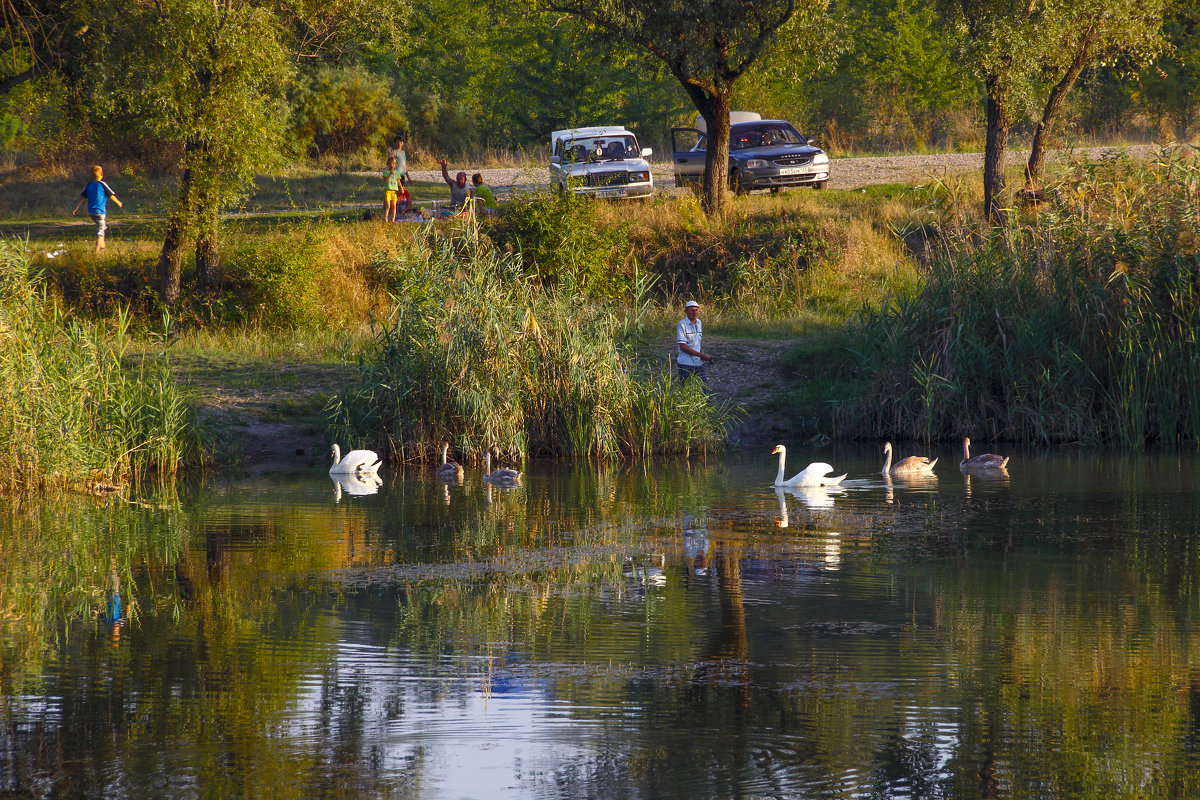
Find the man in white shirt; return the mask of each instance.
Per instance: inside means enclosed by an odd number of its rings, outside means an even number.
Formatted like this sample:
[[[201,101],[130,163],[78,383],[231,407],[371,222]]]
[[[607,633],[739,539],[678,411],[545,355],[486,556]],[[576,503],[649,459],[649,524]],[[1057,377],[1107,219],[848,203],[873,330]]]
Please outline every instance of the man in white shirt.
[[[702,350],[702,324],[699,318],[700,304],[690,299],[685,305],[685,317],[677,324],[677,366],[680,379],[685,380],[694,375],[705,381],[704,363],[711,361],[713,357]]]

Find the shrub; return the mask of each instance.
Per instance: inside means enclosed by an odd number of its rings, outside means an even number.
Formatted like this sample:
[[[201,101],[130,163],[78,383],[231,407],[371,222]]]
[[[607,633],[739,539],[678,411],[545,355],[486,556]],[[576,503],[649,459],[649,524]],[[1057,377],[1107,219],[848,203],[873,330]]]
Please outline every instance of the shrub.
[[[303,231],[259,236],[241,241],[226,262],[224,284],[230,295],[228,305],[234,314],[267,326],[290,327],[314,324],[327,318],[326,290],[333,266],[322,257],[320,235],[310,226]]]
[[[610,299],[627,295],[633,283],[635,270],[629,256],[627,225],[596,219],[596,200],[567,193],[546,193],[527,194],[508,205],[502,218],[490,228],[489,234],[499,246],[510,248],[520,255],[526,273],[544,284],[572,290],[594,299]]]

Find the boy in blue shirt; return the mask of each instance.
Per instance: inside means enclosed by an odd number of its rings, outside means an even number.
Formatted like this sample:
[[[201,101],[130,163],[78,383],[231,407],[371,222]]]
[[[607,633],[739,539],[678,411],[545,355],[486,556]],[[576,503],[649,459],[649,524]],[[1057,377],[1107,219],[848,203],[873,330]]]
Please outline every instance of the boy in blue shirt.
[[[96,234],[97,238],[96,250],[97,254],[105,248],[106,220],[106,203],[110,197],[119,208],[124,206],[110,188],[103,180],[103,170],[99,165],[92,168],[93,180],[83,190],[72,215],[76,215],[81,205],[86,199],[88,213],[97,226]]]

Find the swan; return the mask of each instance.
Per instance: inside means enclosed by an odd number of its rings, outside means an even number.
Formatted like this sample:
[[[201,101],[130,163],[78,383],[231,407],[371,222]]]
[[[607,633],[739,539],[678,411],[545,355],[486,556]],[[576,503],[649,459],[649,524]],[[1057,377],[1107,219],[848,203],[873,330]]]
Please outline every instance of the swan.
[[[969,453],[970,441],[969,437],[964,437],[963,442],[964,457],[960,464],[960,469],[1005,469],[1010,458],[994,454],[980,454],[973,457]]]
[[[461,480],[464,473],[463,467],[456,462],[448,459],[448,455],[449,443],[443,443],[441,454],[441,464],[436,470],[437,477],[446,481]]]
[[[771,454],[779,454],[779,463],[776,478],[773,485],[778,487],[785,486],[835,486],[839,484],[846,478],[848,473],[838,477],[827,477],[833,470],[832,466],[823,462],[814,462],[790,479],[784,480],[785,470],[786,447],[777,444]]]
[[[498,486],[512,486],[520,484],[521,472],[510,468],[498,468],[493,472],[491,469],[491,459],[490,450],[485,452],[485,473],[483,479],[486,482]]]
[[[331,450],[334,465],[329,469],[330,474],[375,474],[382,462],[376,453],[370,450],[351,450],[342,458],[339,444],[333,443]]]
[[[907,457],[892,465],[892,446],[890,442],[886,442],[884,448],[885,460],[881,473],[885,475],[925,475],[932,474],[933,468],[938,459],[930,459],[923,457],[913,456]]]

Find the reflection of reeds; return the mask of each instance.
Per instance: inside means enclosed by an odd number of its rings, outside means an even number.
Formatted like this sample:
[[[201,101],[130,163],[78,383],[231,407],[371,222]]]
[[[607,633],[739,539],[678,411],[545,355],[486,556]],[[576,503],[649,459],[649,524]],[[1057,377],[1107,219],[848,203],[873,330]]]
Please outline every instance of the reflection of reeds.
[[[842,429],[862,435],[929,437],[973,436],[1048,441],[1107,441],[1127,445],[1200,439],[1200,162],[1195,155],[1164,154],[1150,164],[1120,160],[1081,167],[1056,189],[1050,207],[999,232],[950,227],[942,238],[923,291],[861,312],[862,363],[876,390],[842,411]]]
[[[335,397],[328,409],[335,438],[344,441],[375,441],[396,459],[427,458],[444,441],[453,441],[456,452],[471,454],[492,446],[509,455],[598,455],[704,451],[714,448],[724,437],[725,411],[712,406],[698,385],[632,377],[622,345],[634,321],[620,310],[584,301],[568,289],[546,289],[525,278],[518,258],[499,252],[470,227],[455,236],[431,230],[403,254],[375,265],[392,287],[393,318],[379,330],[373,353],[365,359],[356,385]]]
[[[117,312],[109,329],[79,321],[46,297],[30,268],[23,241],[0,240],[0,453],[0,488],[32,487],[48,482],[78,485],[89,481],[110,482],[140,477],[151,471],[172,476],[184,457],[188,442],[189,410],[166,367],[140,368],[134,374],[121,363],[128,346],[129,315]]]

